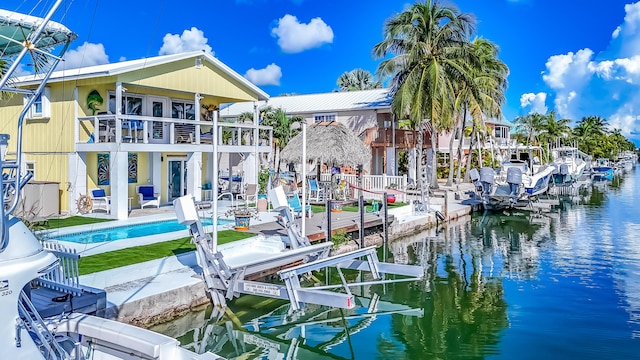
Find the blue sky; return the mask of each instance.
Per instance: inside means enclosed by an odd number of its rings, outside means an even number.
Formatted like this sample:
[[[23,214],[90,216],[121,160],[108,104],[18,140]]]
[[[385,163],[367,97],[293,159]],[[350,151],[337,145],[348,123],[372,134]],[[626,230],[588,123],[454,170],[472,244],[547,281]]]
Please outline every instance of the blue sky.
[[[371,48],[382,39],[382,30],[385,20],[409,6],[413,2],[374,0],[246,0],[208,1],[75,0],[65,18],[55,17],[79,35],[67,56],[67,66],[91,65],[199,49],[210,51],[223,62],[255,83],[272,96],[290,93],[300,94],[332,91],[337,89],[336,80],[344,72],[360,67],[374,73],[379,62],[371,56]],[[500,57],[510,68],[507,101],[503,109],[506,120],[535,111],[544,113],[555,109],[560,116],[576,121],[585,116],[596,115],[606,118],[613,127],[621,129],[626,136],[640,143],[640,76],[640,3],[617,0],[600,1],[546,0],[460,0],[446,3],[456,5],[461,11],[474,14],[477,21],[476,35],[494,41],[501,49]],[[24,0],[3,0],[3,8],[28,13],[30,9]]]

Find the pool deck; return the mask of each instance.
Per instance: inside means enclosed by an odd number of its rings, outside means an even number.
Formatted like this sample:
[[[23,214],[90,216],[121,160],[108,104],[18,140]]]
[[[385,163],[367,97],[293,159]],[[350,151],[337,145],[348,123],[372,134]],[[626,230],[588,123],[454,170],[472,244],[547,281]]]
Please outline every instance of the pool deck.
[[[105,317],[142,326],[148,326],[168,320],[199,306],[209,304],[194,252],[187,253],[87,275],[80,276],[80,284],[107,290],[107,306]],[[389,209],[389,214],[394,220],[389,229],[390,240],[436,225],[436,220],[433,212],[415,213],[410,206]],[[67,242],[63,243],[75,249],[83,256],[86,256],[128,247],[175,239],[189,235],[188,230],[98,244],[76,244]],[[172,219],[176,217],[172,206],[165,206],[158,209],[131,210],[130,219],[61,229],[60,233],[96,230],[101,228],[155,221]],[[432,198],[430,204],[432,211],[444,211],[448,221],[469,214],[473,208],[461,200],[445,196]],[[252,219],[251,232],[266,235],[282,235],[286,233],[281,225],[276,222],[276,212],[259,213],[259,219]],[[324,238],[325,230],[321,227],[326,218],[326,214],[314,214],[312,218],[306,219],[306,235],[319,241]],[[350,232],[356,226],[358,213],[350,212],[332,213],[332,229],[344,228]],[[368,221],[371,226],[378,226],[383,222],[379,214],[365,214],[365,225]],[[200,211],[201,217],[211,217],[211,209]],[[219,213],[223,213],[225,208],[230,206],[222,201],[219,204]]]

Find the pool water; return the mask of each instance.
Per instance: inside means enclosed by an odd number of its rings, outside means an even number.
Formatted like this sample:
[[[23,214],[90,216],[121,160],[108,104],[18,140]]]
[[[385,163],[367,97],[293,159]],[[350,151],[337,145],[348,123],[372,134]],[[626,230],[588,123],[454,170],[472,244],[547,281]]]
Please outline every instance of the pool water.
[[[95,230],[65,234],[51,233],[42,235],[46,239],[52,239],[82,244],[91,244],[128,239],[138,237],[154,235],[178,231],[187,230],[187,226],[179,223],[177,220],[169,220],[165,221],[160,221],[137,224],[133,224],[125,226],[119,226]],[[233,222],[232,220],[218,219],[218,225],[225,225]],[[202,219],[202,226],[208,226],[212,225],[212,219]]]

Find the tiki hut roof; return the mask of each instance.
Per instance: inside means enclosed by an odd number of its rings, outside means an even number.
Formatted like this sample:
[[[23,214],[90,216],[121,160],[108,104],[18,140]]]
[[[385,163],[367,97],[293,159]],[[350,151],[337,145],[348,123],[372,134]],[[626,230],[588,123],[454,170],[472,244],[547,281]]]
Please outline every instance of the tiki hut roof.
[[[333,165],[348,165],[352,166],[363,165],[367,163],[371,160],[371,151],[358,137],[343,124],[335,121],[333,122],[323,122],[314,124],[308,127],[307,132],[307,158],[319,160],[322,163]],[[287,162],[301,163],[302,151],[302,133],[299,133],[289,141],[287,145],[281,152],[280,157],[282,161]]]

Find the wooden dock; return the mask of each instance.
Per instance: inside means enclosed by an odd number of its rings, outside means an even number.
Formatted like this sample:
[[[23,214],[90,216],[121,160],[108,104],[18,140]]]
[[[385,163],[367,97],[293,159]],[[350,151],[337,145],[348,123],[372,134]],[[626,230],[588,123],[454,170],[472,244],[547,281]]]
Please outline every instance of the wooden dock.
[[[350,232],[359,231],[359,212],[351,212],[343,211],[331,213],[331,222],[332,234],[341,231]],[[310,218],[306,218],[306,223],[305,234],[311,242],[320,241],[326,239],[326,213],[316,213]],[[261,233],[267,235],[278,235],[287,236],[287,231],[282,225],[276,222],[271,222],[250,226],[249,232],[256,233]],[[383,219],[382,212],[379,213],[365,213],[364,220],[364,226],[365,230],[383,226]],[[392,222],[394,216],[388,216],[388,223]],[[296,219],[300,225],[302,219]]]

